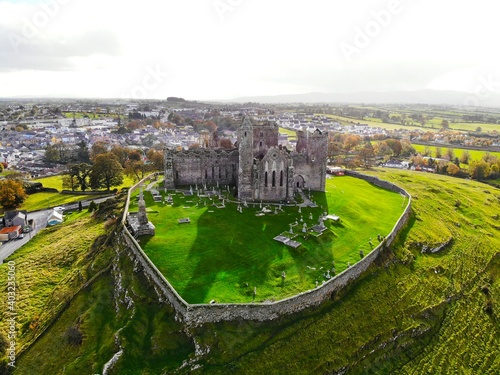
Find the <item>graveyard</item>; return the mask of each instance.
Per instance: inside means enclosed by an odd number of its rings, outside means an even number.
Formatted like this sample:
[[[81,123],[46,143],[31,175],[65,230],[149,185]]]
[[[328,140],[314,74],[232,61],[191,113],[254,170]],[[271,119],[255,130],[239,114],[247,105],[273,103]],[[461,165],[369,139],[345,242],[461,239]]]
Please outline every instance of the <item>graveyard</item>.
[[[156,187],[144,193],[149,220],[156,226],[156,236],[143,236],[139,238],[141,247],[158,269],[188,303],[243,303],[276,301],[315,288],[357,262],[371,251],[392,229],[405,207],[405,198],[398,194],[372,185],[365,181],[351,177],[344,176],[327,179],[326,192],[310,192],[306,190],[293,203],[239,202],[234,196],[234,189],[226,186],[187,186],[182,189],[163,191]],[[137,210],[137,201],[133,200],[130,211]]]

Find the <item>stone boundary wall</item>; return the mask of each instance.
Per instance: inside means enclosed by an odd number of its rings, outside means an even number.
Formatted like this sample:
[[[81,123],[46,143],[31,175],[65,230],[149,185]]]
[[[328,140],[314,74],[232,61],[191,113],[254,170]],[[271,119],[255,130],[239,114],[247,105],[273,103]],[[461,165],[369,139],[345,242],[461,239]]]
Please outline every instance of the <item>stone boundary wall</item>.
[[[406,207],[390,234],[380,244],[361,260],[323,284],[313,289],[279,301],[273,302],[238,304],[187,304],[150,260],[124,225],[122,235],[128,248],[150,281],[154,283],[156,289],[169,303],[187,324],[198,324],[238,320],[242,319],[256,321],[272,320],[284,315],[296,313],[308,308],[316,306],[331,298],[363,274],[374,262],[386,246],[390,246],[399,232],[406,225],[411,214],[411,196],[403,189],[391,183],[372,176],[368,176],[357,172],[347,171],[347,175],[365,180],[377,186],[402,194],[408,198]],[[131,193],[138,187],[139,183],[130,188],[122,223],[125,223]]]

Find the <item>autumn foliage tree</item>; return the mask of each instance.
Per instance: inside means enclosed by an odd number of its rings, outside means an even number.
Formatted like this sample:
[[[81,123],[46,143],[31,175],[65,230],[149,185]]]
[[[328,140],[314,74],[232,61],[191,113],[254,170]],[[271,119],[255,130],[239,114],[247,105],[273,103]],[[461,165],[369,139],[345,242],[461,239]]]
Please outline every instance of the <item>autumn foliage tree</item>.
[[[164,155],[163,151],[151,149],[147,152],[147,158],[149,163],[153,166],[153,170],[156,170],[163,171],[164,167]]]
[[[6,209],[16,208],[20,206],[28,197],[22,184],[16,180],[8,179],[0,180],[0,204]]]
[[[110,152],[109,153],[97,155],[94,162],[90,176],[90,184],[93,189],[105,188],[109,191],[111,187],[120,185],[123,181],[123,169],[116,155]]]

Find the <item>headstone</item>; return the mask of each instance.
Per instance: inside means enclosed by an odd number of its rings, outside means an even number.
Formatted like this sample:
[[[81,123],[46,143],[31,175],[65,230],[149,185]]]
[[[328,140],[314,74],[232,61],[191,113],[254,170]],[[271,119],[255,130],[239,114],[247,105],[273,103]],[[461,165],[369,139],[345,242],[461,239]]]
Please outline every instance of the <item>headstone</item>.
[[[317,288],[318,286],[318,281],[316,279],[315,284]]]
[[[298,213],[301,213],[301,206],[299,206],[298,211]]]
[[[254,292],[253,290],[254,298],[256,296],[257,292],[257,290],[255,286],[254,288]]]
[[[292,234],[293,234],[293,227],[292,229],[293,225],[292,223],[288,225],[290,225],[290,228],[289,233]]]
[[[312,220],[313,218],[313,216],[312,211],[309,216],[309,219]]]
[[[319,220],[319,225],[322,229],[323,228],[325,227],[324,222],[324,221],[323,217],[320,217]]]
[[[329,279],[331,278],[330,274],[330,270],[327,270],[326,278]]]
[[[303,225],[302,232],[305,233],[307,232],[307,226],[305,222]]]
[[[286,278],[286,274],[285,271],[283,271],[281,276],[283,280]]]

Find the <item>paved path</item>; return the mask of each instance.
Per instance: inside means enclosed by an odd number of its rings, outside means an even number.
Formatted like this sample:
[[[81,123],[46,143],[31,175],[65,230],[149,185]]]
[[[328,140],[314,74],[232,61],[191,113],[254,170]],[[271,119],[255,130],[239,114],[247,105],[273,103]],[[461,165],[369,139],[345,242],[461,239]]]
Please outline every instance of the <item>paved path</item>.
[[[47,219],[49,215],[52,210],[42,210],[44,211],[39,211],[28,213],[28,220],[33,219],[35,224],[35,228],[32,232],[24,234],[24,238],[20,239],[14,239],[2,244],[0,247],[0,263],[21,247],[26,243],[42,229],[46,227],[47,223]]]
[[[301,189],[298,190],[298,191],[301,196],[303,200],[303,203],[299,204],[298,205],[298,206],[303,207],[318,207],[316,204],[311,201]]]

